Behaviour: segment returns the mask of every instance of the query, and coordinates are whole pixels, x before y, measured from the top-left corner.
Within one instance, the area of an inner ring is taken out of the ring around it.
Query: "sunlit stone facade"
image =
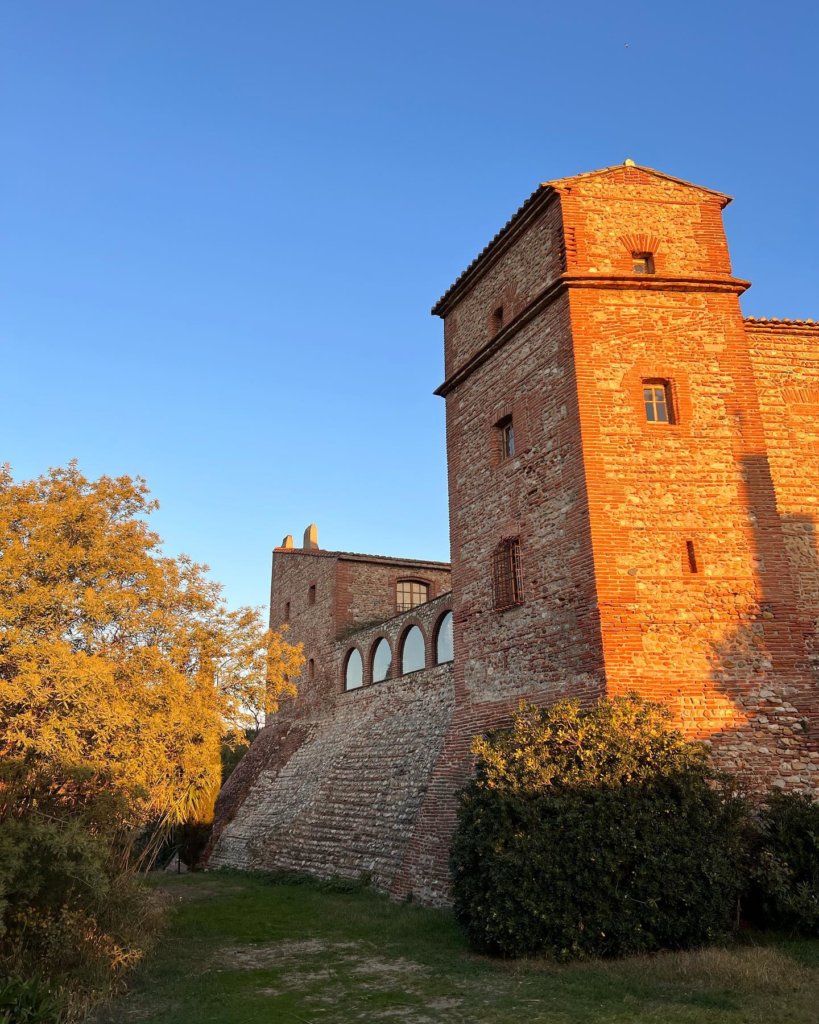
[[[286,547],[274,552],[272,622],[278,625],[288,603],[293,638],[302,640],[315,672],[295,701],[268,726],[221,797],[211,864],[300,868],[321,874],[370,872],[381,888],[435,903],[447,900],[447,852],[454,819],[454,792],[468,774],[471,736],[507,718],[520,699],[549,702],[566,695],[588,700],[632,690],[667,704],[686,733],[710,743],[717,761],[753,786],[817,790],[819,749],[819,323],[742,318],[738,299],[748,284],[733,276],[721,213],[729,197],[629,163],[541,185],[434,307],[444,321],[449,491],[452,567]],[[436,665],[437,630],[450,608],[454,618],[454,661]],[[423,638],[424,668],[403,675],[403,644],[416,625]],[[387,676],[375,683],[372,663],[382,638],[393,652]],[[360,685],[348,687],[346,668],[352,649],[361,653]],[[398,613],[398,592],[429,597],[424,604]]]

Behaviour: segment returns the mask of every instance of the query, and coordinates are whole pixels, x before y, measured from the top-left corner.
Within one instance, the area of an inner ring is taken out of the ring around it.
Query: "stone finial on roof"
[[[630,158],[626,158],[624,161],[624,166],[631,167],[636,166],[636,164],[634,160]]]
[[[294,545],[293,536],[288,534],[282,539],[281,547],[287,549],[293,549]]]
[[[303,549],[306,550],[316,550],[319,548],[317,527],[316,524],[311,524],[304,530]]]

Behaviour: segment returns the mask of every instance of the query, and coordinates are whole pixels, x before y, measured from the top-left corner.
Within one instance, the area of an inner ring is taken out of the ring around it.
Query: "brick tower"
[[[717,763],[745,778],[752,787],[815,788],[819,763],[819,563],[816,550],[819,486],[819,323],[743,321],[738,298],[749,284],[733,277],[721,214],[730,197],[627,162],[623,165],[544,184],[527,201],[432,309],[444,319],[446,380],[437,392],[446,398],[453,605],[455,624],[455,713],[415,831],[424,838],[404,867],[403,885],[445,886],[448,843],[454,823],[453,792],[468,774],[470,737],[507,718],[521,698],[545,704],[563,696],[586,700],[633,690],[668,704],[687,734],[711,742]]]
[[[780,324],[779,365],[757,341],[762,326],[744,322],[738,300],[748,283],[733,277],[721,214],[730,197],[627,162],[623,165],[541,185],[435,306],[445,325],[447,432],[456,649],[456,706],[473,724],[501,718],[522,695],[543,702],[564,695],[585,698],[634,690],[668,704],[688,733],[712,741],[719,762],[757,784],[812,785],[817,765],[818,675],[814,662],[819,595],[815,531],[819,485],[819,426],[803,423],[804,464],[800,467],[781,416],[797,403],[777,393],[763,408],[760,391],[800,384],[803,403],[819,403],[818,325],[803,327],[813,340],[812,362],[791,358],[801,328]]]

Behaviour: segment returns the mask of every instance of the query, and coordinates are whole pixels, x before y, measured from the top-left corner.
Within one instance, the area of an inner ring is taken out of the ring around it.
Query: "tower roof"
[[[638,165],[629,160],[622,164],[611,166],[541,183],[438,300],[430,311],[435,315],[445,315],[450,299],[497,254],[501,251],[505,242],[513,237],[517,229],[521,228],[540,207],[552,197],[564,192],[570,192],[575,185],[591,178],[604,176],[638,178],[644,175],[667,181],[718,198],[723,209],[733,199],[727,194],[675,177],[649,167]]]
[[[693,183],[646,166],[638,165],[631,161],[627,161],[623,164],[615,165],[558,179],[543,183],[541,187],[550,187],[558,191],[571,187],[574,183],[595,177],[622,175],[636,172],[674,183],[716,197],[720,200],[723,207],[732,201],[732,197],[722,192]]]

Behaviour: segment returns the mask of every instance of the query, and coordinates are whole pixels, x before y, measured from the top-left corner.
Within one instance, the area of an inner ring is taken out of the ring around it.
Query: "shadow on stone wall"
[[[815,790],[819,781],[819,674],[817,670],[817,605],[812,581],[819,581],[819,555],[816,542],[816,525],[810,516],[781,516],[776,509],[775,491],[767,456],[755,453],[741,458],[741,470],[755,570],[752,591],[738,584],[733,595],[740,624],[724,641],[713,646],[711,678],[726,707],[716,701],[707,740],[713,746],[719,765],[738,775],[750,789],[782,788]]]

